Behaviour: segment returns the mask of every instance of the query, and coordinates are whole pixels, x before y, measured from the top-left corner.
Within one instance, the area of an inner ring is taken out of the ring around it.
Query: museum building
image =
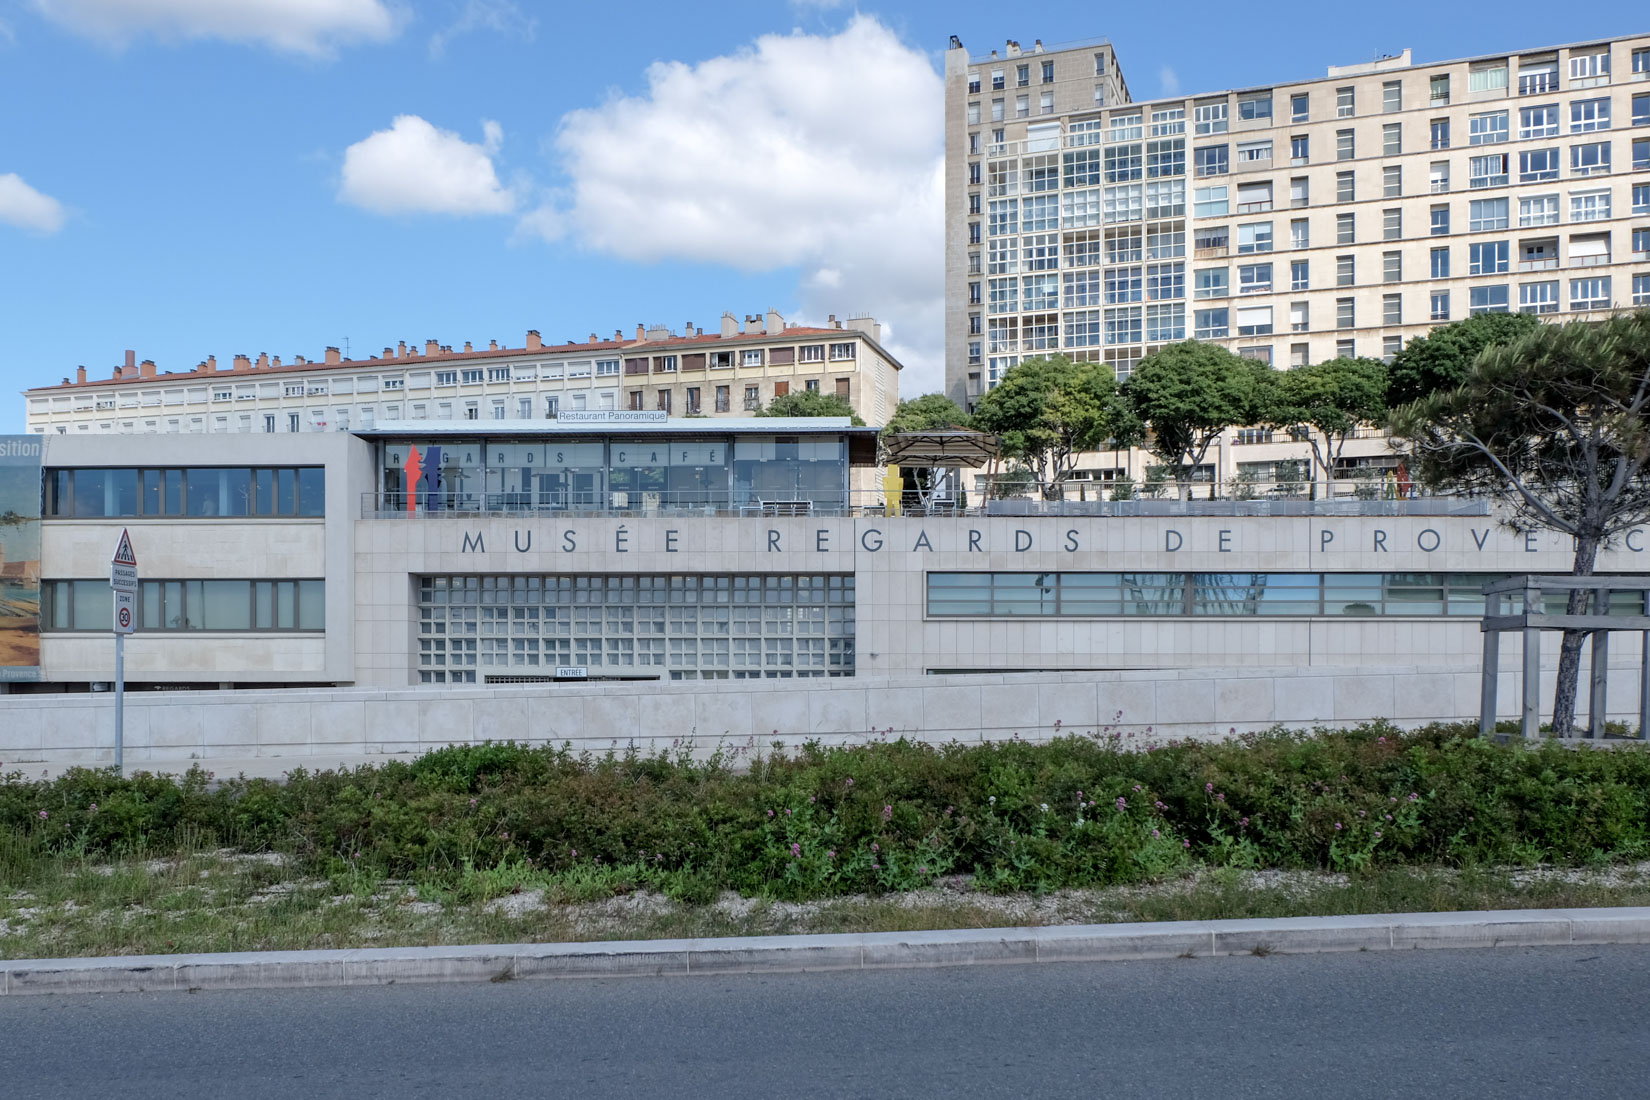
[[[1421,666],[1477,657],[1484,581],[1509,574],[1567,572],[1572,548],[1556,534],[1511,531],[1479,500],[1048,503],[1015,499],[927,514],[878,466],[877,430],[830,418],[684,418],[618,410],[530,423],[398,422],[352,432],[24,436],[4,464],[12,562],[5,573],[5,691],[101,691],[113,676],[111,553],[128,530],[141,577],[124,665],[131,688],[236,689],[279,685],[381,688],[602,680],[900,677],[936,673],[1252,667]],[[1641,573],[1650,532],[1633,532],[1600,556],[1600,572]],[[32,568],[24,534],[38,528]]]

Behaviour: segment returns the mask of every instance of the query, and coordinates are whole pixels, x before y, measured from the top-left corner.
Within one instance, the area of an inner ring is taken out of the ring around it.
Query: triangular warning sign
[[[123,529],[112,563],[136,567],[137,564],[134,551],[127,530]]]

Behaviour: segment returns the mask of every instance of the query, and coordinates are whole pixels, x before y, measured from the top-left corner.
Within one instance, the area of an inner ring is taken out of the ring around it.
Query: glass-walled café
[[[376,449],[377,486],[371,512],[385,514],[495,513],[646,514],[673,513],[828,514],[844,512],[850,500],[850,468],[875,462],[876,429],[851,429],[838,420],[804,421],[759,419],[729,427],[729,421],[715,421],[716,430],[694,430],[692,421],[666,421],[607,433],[581,425],[491,433],[479,431],[400,432],[388,427],[371,435]]]

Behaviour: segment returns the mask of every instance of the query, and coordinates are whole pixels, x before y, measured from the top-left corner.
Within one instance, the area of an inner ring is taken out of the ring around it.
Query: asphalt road
[[[641,979],[0,999],[0,1095],[11,1100],[104,1097],[625,1097],[1223,1097],[1634,1098],[1650,1096],[1650,947],[1475,950],[1201,959],[1119,964],[1059,964],[713,978]]]

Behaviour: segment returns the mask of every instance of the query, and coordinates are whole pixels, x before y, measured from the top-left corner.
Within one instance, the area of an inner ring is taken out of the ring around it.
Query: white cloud
[[[943,319],[943,220],[942,82],[929,60],[871,17],[858,16],[837,35],[768,35],[736,54],[693,64],[657,63],[648,70],[648,91],[566,115],[554,143],[569,181],[561,199],[524,217],[520,231],[554,238],[563,234],[590,248],[637,261],[673,259],[725,264],[749,273],[799,265],[804,273],[795,292],[805,318],[869,311],[884,322],[886,342],[908,367],[901,391],[910,396],[942,385]]]
[[[440,130],[418,115],[397,115],[389,129],[377,131],[345,149],[339,199],[380,214],[432,213],[462,215],[511,213],[515,207],[515,194],[499,182],[492,157],[499,151],[504,136],[498,122],[483,121],[483,144],[468,143],[455,132]]]
[[[215,38],[243,42],[259,42],[281,50],[316,56],[329,55],[336,46],[357,41],[382,41],[396,36],[405,16],[387,0],[32,0],[32,6],[44,17],[74,32],[118,46],[147,34],[164,39]]]
[[[0,222],[41,234],[54,234],[62,228],[66,217],[65,209],[57,200],[34,189],[15,173],[0,174]]]
[[[528,16],[511,0],[466,0],[455,21],[430,36],[428,49],[432,59],[443,56],[448,43],[459,36],[479,30],[488,30],[512,36],[522,41],[532,42],[538,21]]]
[[[1180,82],[1177,74],[1172,67],[1165,65],[1159,71],[1160,87],[1163,95],[1176,95],[1180,90]]]

